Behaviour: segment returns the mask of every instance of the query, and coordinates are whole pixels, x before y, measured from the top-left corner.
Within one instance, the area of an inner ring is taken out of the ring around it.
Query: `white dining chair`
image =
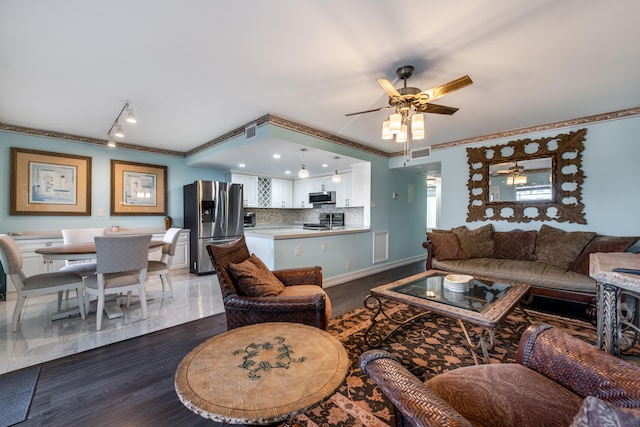
[[[160,260],[150,260],[148,264],[148,269],[147,271],[148,277],[153,276],[159,276],[162,284],[163,292],[165,292],[165,284],[169,286],[170,297],[173,297],[173,287],[170,274],[170,270],[172,265],[179,236],[182,229],[180,228],[171,228],[165,232],[163,239],[162,254]]]
[[[107,233],[105,228],[83,228],[81,229],[62,229],[63,243],[66,245],[71,244],[94,243],[94,237],[99,236],[103,236]],[[95,259],[91,260],[81,259],[69,259],[65,261],[65,266],[60,269],[60,271],[75,272],[79,273],[84,276],[91,274],[95,274],[96,264]],[[58,292],[58,310],[61,310],[63,298],[63,292]],[[67,290],[66,295],[67,300],[69,296]]]
[[[23,259],[19,248],[15,241],[9,236],[5,234],[0,234],[0,259],[3,269],[14,285],[17,293],[17,298],[12,321],[12,332],[16,332],[18,322],[27,297],[46,295],[65,291],[75,289],[78,300],[80,313],[83,319],[86,317],[83,301],[83,280],[81,275],[75,272],[66,272],[62,271],[43,273],[27,277],[22,270],[23,264]]]
[[[99,236],[103,236],[107,233],[105,228],[84,228],[82,229],[62,229],[63,243],[66,245],[71,244],[94,243],[94,237]],[[81,273],[87,273],[91,274],[95,273],[96,265],[95,260],[75,259],[64,260],[66,265],[59,270],[64,271],[73,271]]]
[[[149,244],[152,235],[131,235],[127,236],[109,236],[95,237],[96,251],[96,274],[84,277],[85,293],[85,304],[88,309],[90,296],[97,296],[96,330],[101,330],[103,314],[106,296],[137,291],[142,311],[142,318],[146,320],[147,314],[145,284],[148,264]]]

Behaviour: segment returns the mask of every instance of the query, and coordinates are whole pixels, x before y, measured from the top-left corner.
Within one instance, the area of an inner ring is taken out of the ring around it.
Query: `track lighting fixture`
[[[120,122],[121,117],[126,109],[127,113],[125,119],[129,123],[137,123],[137,119],[134,111],[132,106],[127,101],[116,117],[107,134],[109,139],[107,146],[115,147],[115,142],[113,141],[113,137],[124,138],[124,132]]]

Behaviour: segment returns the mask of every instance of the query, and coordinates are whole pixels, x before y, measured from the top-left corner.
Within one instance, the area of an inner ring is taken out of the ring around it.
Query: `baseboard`
[[[328,278],[323,277],[323,287],[325,288],[335,286],[350,281],[395,268],[421,261],[425,262],[425,256],[423,255],[413,257],[395,261],[377,264],[370,267]]]

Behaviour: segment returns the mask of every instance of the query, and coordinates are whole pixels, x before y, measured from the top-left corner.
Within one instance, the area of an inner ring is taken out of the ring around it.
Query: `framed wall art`
[[[10,147],[10,215],[74,215],[91,216],[91,157],[16,148]]]
[[[111,215],[160,215],[165,216],[167,212],[167,167],[165,166],[122,161],[111,159]]]

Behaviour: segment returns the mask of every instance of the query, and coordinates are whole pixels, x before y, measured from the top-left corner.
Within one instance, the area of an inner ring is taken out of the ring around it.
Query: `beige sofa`
[[[531,284],[531,294],[581,302],[592,305],[591,310],[595,309],[596,281],[589,276],[589,254],[599,252],[639,251],[640,246],[639,237],[621,237],[603,236],[593,232],[567,232],[544,224],[539,230],[496,232],[491,223],[473,230],[463,226],[448,230],[435,230],[427,233],[428,240],[422,244],[427,251],[426,268],[473,275],[487,278]],[[594,311],[589,316],[596,316]]]

